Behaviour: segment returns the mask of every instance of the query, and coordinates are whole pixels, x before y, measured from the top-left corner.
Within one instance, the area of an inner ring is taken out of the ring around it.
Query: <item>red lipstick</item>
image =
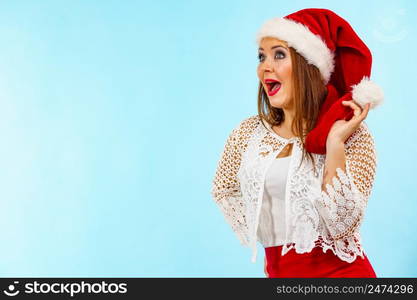
[[[268,88],[268,95],[271,96],[275,95],[280,89],[281,88],[281,84],[278,80],[272,79],[265,79],[264,81]]]

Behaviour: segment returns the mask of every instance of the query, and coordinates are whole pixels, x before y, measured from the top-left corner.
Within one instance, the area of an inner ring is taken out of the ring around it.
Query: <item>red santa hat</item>
[[[320,154],[326,154],[326,142],[329,131],[336,120],[344,119],[349,120],[353,115],[353,110],[349,107],[342,105],[342,101],[354,99],[363,109],[368,102],[371,109],[382,103],[384,97],[382,89],[370,80],[372,60],[371,52],[350,26],[348,22],[330,10],[324,9],[310,8],[298,11],[282,18],[273,18],[263,24],[257,34],[256,40],[259,45],[263,37],[274,37],[284,41],[306,59],[308,63],[314,65],[319,69],[328,92],[325,100],[321,108],[315,128],[307,134],[305,145],[307,151]]]

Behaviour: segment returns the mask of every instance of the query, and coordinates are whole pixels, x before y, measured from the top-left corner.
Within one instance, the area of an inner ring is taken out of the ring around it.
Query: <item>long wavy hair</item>
[[[317,67],[308,63],[303,56],[299,54],[291,47],[289,47],[292,65],[292,98],[294,102],[295,114],[291,127],[292,132],[297,136],[301,138],[303,148],[302,161],[307,157],[312,161],[314,168],[314,172],[316,172],[315,164],[313,155],[305,149],[305,136],[315,127],[321,106],[327,95],[327,90],[321,75]],[[272,126],[280,125],[284,120],[285,116],[283,110],[279,108],[272,107],[261,82],[259,82],[258,97],[258,114],[260,118],[264,120]]]

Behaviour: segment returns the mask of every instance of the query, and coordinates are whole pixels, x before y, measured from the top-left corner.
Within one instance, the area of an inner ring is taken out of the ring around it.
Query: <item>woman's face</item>
[[[259,54],[258,52],[259,64],[257,70],[258,77],[262,84],[268,96],[271,106],[278,108],[283,108],[290,109],[292,105],[292,85],[291,81],[292,75],[292,66],[289,48],[285,42],[275,38],[270,37],[266,37],[261,40],[259,47]]]

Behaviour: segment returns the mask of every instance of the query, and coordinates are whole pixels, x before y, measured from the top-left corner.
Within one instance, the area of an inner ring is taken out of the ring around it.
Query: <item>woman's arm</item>
[[[368,199],[372,189],[376,172],[377,161],[374,141],[366,126],[362,124],[347,143],[342,145],[336,144],[328,149],[328,153],[326,156],[325,168],[323,180],[321,196],[317,202],[316,205],[334,239],[341,239],[350,235],[359,227],[362,222]]]
[[[269,275],[267,271],[267,260],[265,255],[264,260],[264,272],[267,278],[269,278]]]
[[[336,169],[339,168],[344,172],[346,172],[346,166],[345,144],[342,142],[335,142],[333,143],[329,143],[326,148],[326,158],[325,162],[323,179],[322,186],[322,190],[325,190],[326,185],[332,183],[333,176],[336,176]]]
[[[243,150],[247,137],[248,133],[253,125],[255,119],[251,117],[242,121],[231,133],[227,139],[216,169],[215,175],[213,179],[211,193],[214,200],[223,214],[227,222],[231,227],[237,236],[242,245],[247,243],[247,238],[245,234],[247,231],[247,224],[245,215],[246,211],[245,203],[242,198],[240,183],[237,177],[241,162]]]
[[[355,119],[348,121],[341,120],[335,127],[336,128],[327,140],[327,150],[324,171],[321,196],[316,203],[316,205],[326,224],[330,233],[334,239],[341,239],[350,236],[360,226],[371,190],[373,185],[376,169],[376,153],[373,138],[368,130],[367,126],[362,122],[366,116],[369,107],[362,112],[358,112],[359,108],[355,106]],[[343,137],[350,135],[346,142],[343,142]],[[353,134],[349,134],[351,130],[354,130]]]

